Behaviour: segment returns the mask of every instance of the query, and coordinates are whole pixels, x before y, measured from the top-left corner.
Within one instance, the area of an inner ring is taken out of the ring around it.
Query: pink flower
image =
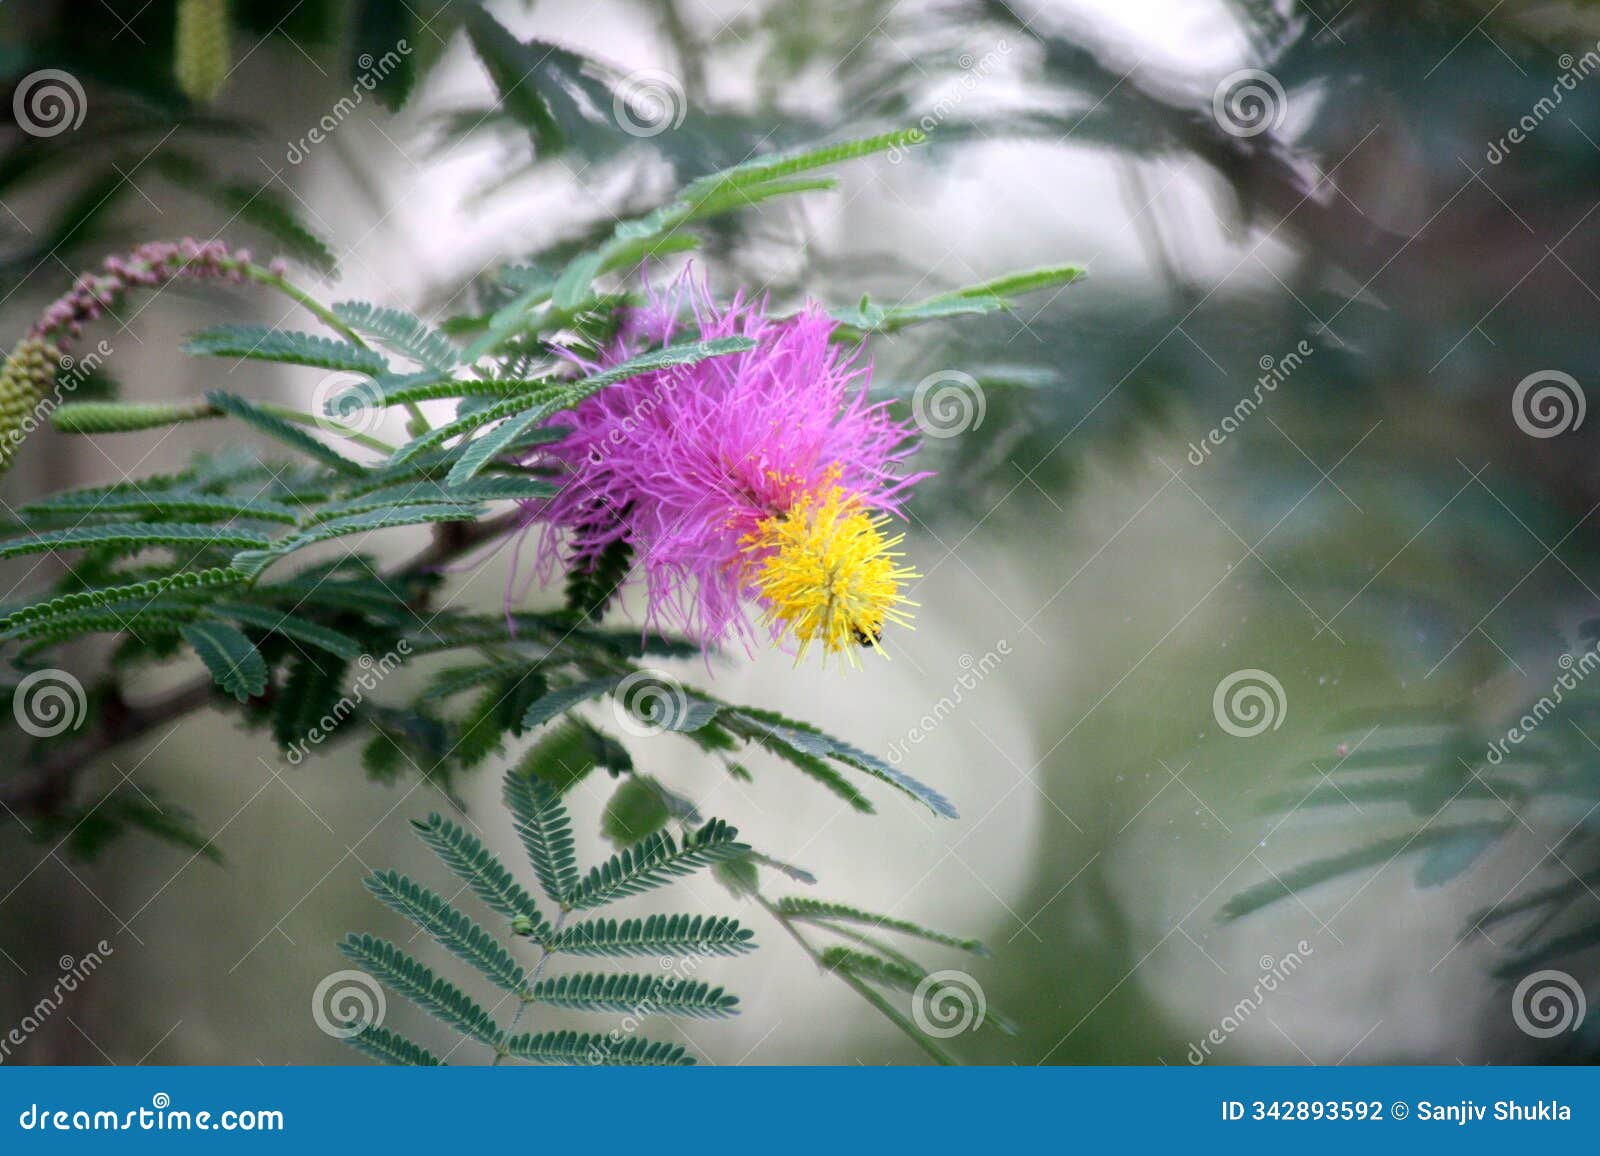
[[[547,580],[561,563],[588,568],[607,545],[623,539],[632,545],[649,590],[646,629],[676,628],[712,647],[735,635],[749,647],[757,638],[746,609],[757,602],[774,641],[790,632],[803,649],[816,640],[832,653],[858,642],[875,646],[886,622],[902,621],[900,583],[912,573],[894,564],[893,541],[879,531],[887,515],[899,515],[907,489],[924,475],[903,475],[899,466],[915,447],[912,431],[867,397],[871,363],[831,340],[836,325],[813,303],[790,318],[771,318],[765,301],[738,296],[726,309],[716,306],[704,285],[685,278],[624,317],[620,337],[595,365],[575,357],[591,373],[656,346],[738,335],[756,341],[751,350],[639,375],[602,391],[549,423],[571,429],[567,438],[537,451],[532,464],[558,467],[565,476],[559,496],[527,506],[531,521],[541,522],[537,571]]]

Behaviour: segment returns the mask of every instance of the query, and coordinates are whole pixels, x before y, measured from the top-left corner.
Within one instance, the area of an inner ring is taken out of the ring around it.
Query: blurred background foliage
[[[753,153],[920,121],[931,139],[915,154],[852,167],[833,199],[775,204],[724,218],[701,258],[718,282],[843,305],[916,301],[1020,266],[1077,261],[1091,278],[1012,312],[874,339],[877,389],[906,397],[930,374],[961,370],[983,385],[981,419],[958,437],[930,440],[912,530],[923,619],[895,667],[841,680],[769,661],[720,667],[717,678],[888,748],[947,696],[969,660],[1007,642],[1013,655],[910,753],[918,772],[962,803],[962,824],[935,829],[905,812],[786,843],[784,832],[824,813],[791,785],[750,794],[751,828],[825,877],[832,895],[981,934],[995,952],[974,974],[1019,1031],[965,1036],[950,1047],[981,1062],[1188,1062],[1192,1043],[1233,1018],[1211,1062],[1560,1061],[1593,1057],[1595,1029],[1536,1040],[1516,1030],[1510,990],[1529,971],[1557,966],[1594,993],[1600,932],[1600,684],[1579,686],[1498,764],[1486,756],[1589,646],[1598,609],[1596,421],[1537,438],[1514,417],[1513,392],[1531,374],[1558,371],[1593,385],[1600,292],[1600,76],[1592,75],[1600,12],[1590,3],[1320,0],[880,2],[501,4],[491,23],[470,3],[234,2],[233,68],[215,101],[197,104],[173,82],[173,5],[162,0],[6,6],[4,75],[66,69],[89,96],[83,127],[44,140],[13,132],[0,156],[0,282],[9,329],[103,254],[147,236],[215,233],[289,255],[360,293],[397,295],[425,313],[494,301],[502,263],[546,264],[664,199],[673,184]],[[195,810],[228,866],[131,839],[88,866],[9,836],[0,852],[0,1012],[24,1008],[60,953],[116,930],[117,967],[33,1045],[36,1060],[279,1062],[343,1058],[299,1013],[352,911],[364,862],[385,862],[417,800],[318,765],[287,770],[217,725],[114,761]],[[811,977],[806,960],[763,958],[773,977],[736,1024],[695,1033],[694,1045],[717,1062],[905,1061],[917,1052]],[[174,335],[218,316],[218,304],[182,299],[138,317],[109,370],[132,397],[205,381],[172,353]],[[171,462],[179,447],[134,437],[117,459],[45,433],[6,485],[12,496]],[[1244,667],[1271,671],[1285,689],[1279,726],[1247,741],[1220,730],[1211,708],[1217,682]],[[682,122],[647,138],[622,131],[614,102],[640,68],[668,75],[683,93]],[[1271,74],[1282,118],[1260,133],[1230,133],[1213,105],[1220,80],[1242,68]],[[416,51],[299,164],[292,147],[401,38]],[[1271,368],[1310,348],[1220,444],[1204,444]],[[1306,965],[1258,1008],[1238,1012],[1262,973],[1295,951]],[[663,773],[695,782],[693,761],[651,751]]]

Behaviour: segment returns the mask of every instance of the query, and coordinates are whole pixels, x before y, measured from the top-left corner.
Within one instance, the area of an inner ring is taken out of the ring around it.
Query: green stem
[[[541,954],[527,980],[527,994],[522,997],[506,1032],[507,1039],[515,1031],[528,1007],[534,1002],[530,991],[538,981],[554,952],[547,944],[540,944]],[[558,914],[551,928],[551,939],[560,932],[570,912],[563,908]],[[497,1066],[506,1058],[507,1053],[497,1049],[496,1054],[491,1066]]]
[[[957,1061],[918,1029],[914,1023],[880,993],[862,980],[842,969],[826,967],[821,954],[801,933],[792,920],[758,892],[755,896],[758,903],[778,922],[820,969],[838,978],[874,1007],[934,1061],[945,1066],[955,1066]]]
[[[362,338],[336,314],[306,292],[271,270],[254,264],[245,264],[242,268],[247,276],[258,283],[273,289],[299,304],[347,341],[361,348],[368,348]],[[410,428],[413,436],[418,436],[431,428],[417,404],[407,401],[404,405],[410,417]]]
[[[253,403],[260,409],[274,416],[300,425],[324,430],[378,452],[388,455],[394,452],[395,447],[381,440],[353,429],[331,418],[325,417],[320,418],[289,407],[263,401]]]

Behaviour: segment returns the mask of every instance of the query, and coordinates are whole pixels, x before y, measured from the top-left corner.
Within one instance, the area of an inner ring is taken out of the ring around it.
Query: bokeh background
[[[911,401],[924,381],[925,466],[906,547],[920,569],[918,626],[858,673],[735,656],[682,671],[727,696],[812,719],[902,764],[958,802],[962,819],[939,822],[892,797],[864,818],[775,764],[741,786],[663,738],[636,744],[638,762],[819,879],[818,894],[983,938],[992,957],[936,959],[969,975],[987,1022],[945,1042],[963,1060],[986,1063],[1567,1063],[1594,1055],[1600,1018],[1579,1015],[1600,944],[1600,679],[1583,682],[1600,612],[1598,417],[1583,415],[1600,366],[1600,10],[1588,3],[1451,0],[1156,0],[938,3],[841,0],[500,3],[490,8],[514,33],[594,58],[659,103],[649,132],[625,131],[610,107],[589,108],[591,130],[539,148],[494,93],[460,26],[463,4],[236,1],[231,74],[213,106],[186,103],[171,84],[173,5],[163,0],[39,1],[0,7],[7,78],[60,68],[81,84],[87,110],[79,127],[44,139],[11,128],[0,164],[0,314],[8,341],[80,271],[140,239],[192,235],[315,253],[288,216],[327,241],[337,272],[305,275],[325,299],[387,299],[431,316],[463,307],[485,271],[655,205],[678,182],[761,151],[920,122],[924,148],[847,166],[839,193],[759,207],[717,226],[701,262],[721,291],[763,287],[779,302],[901,302],[1038,264],[1082,263],[1090,276],[1004,313],[875,339],[875,385]],[[425,782],[368,783],[349,744],[292,767],[264,736],[204,714],[105,759],[83,791],[132,779],[184,804],[224,862],[131,833],[86,858],[16,821],[0,826],[0,1030],[21,1019],[73,958],[106,939],[115,953],[7,1063],[342,1063],[357,1058],[317,1029],[309,1004],[345,930],[399,931],[358,882],[370,867],[420,868],[407,820],[453,804]],[[741,994],[737,1020],[659,1028],[708,1063],[919,1063],[924,1055],[750,910],[763,950],[697,971]],[[106,326],[108,376],[125,397],[170,397],[214,386],[304,402],[318,375],[183,358],[181,335],[219,320],[289,321],[257,296],[173,291]],[[93,440],[38,433],[0,489],[4,501],[178,466],[190,452],[240,435],[217,425]],[[295,146],[349,92],[361,58],[403,38],[416,87],[398,112],[370,97],[310,150]],[[497,845],[515,846],[496,795],[505,754],[459,789]],[[453,578],[461,605],[498,606],[509,565],[503,554]],[[578,788],[580,847],[596,856],[608,781]],[[697,877],[671,899],[729,909],[715,882]],[[445,1050],[428,1026],[392,999],[394,1023]],[[398,559],[416,546],[392,531],[367,547]],[[1544,698],[1526,737],[1488,754]],[[39,576],[13,566],[0,589],[23,590]]]

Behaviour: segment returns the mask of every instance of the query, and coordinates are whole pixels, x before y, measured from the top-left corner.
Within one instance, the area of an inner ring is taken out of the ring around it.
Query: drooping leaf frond
[[[375,896],[427,932],[448,950],[475,968],[497,986],[515,994],[522,992],[526,972],[495,939],[472,919],[436,893],[393,871],[369,874],[363,882]]]
[[[658,914],[639,919],[595,919],[572,925],[550,939],[547,945],[552,951],[583,956],[735,955],[754,949],[753,933],[732,918]]]
[[[426,1049],[397,1033],[378,1025],[371,1025],[346,1040],[348,1044],[372,1058],[384,1063],[405,1066],[441,1066],[441,1061]]]
[[[619,1013],[637,1016],[664,1016],[706,1019],[724,1018],[736,1014],[737,997],[704,982],[677,980],[670,976],[578,973],[540,981],[533,986],[532,994],[535,1002],[574,1010]]]
[[[737,830],[715,818],[699,830],[686,833],[680,846],[668,832],[655,832],[596,867],[566,893],[566,902],[573,908],[589,909],[657,887],[671,880],[724,860],[744,856],[751,848],[737,841]]]
[[[558,793],[545,783],[514,769],[504,777],[503,799],[513,818],[514,825],[541,886],[552,901],[569,907],[571,897],[578,887],[579,877],[569,815]]]
[[[390,942],[367,934],[358,935],[351,933],[340,945],[340,950],[350,959],[368,970],[382,982],[418,1006],[467,1036],[493,1047],[499,1046],[501,1034],[491,1015],[475,1001],[447,981],[436,977],[431,970]]]
[[[534,1063],[570,1065],[664,1066],[691,1066],[696,1062],[682,1046],[635,1036],[614,1036],[568,1031],[516,1035],[505,1042],[505,1049],[508,1055]]]
[[[541,925],[543,921],[533,897],[516,882],[508,869],[472,833],[434,813],[424,822],[413,822],[413,829],[450,870],[492,910],[508,919],[527,918]]]

